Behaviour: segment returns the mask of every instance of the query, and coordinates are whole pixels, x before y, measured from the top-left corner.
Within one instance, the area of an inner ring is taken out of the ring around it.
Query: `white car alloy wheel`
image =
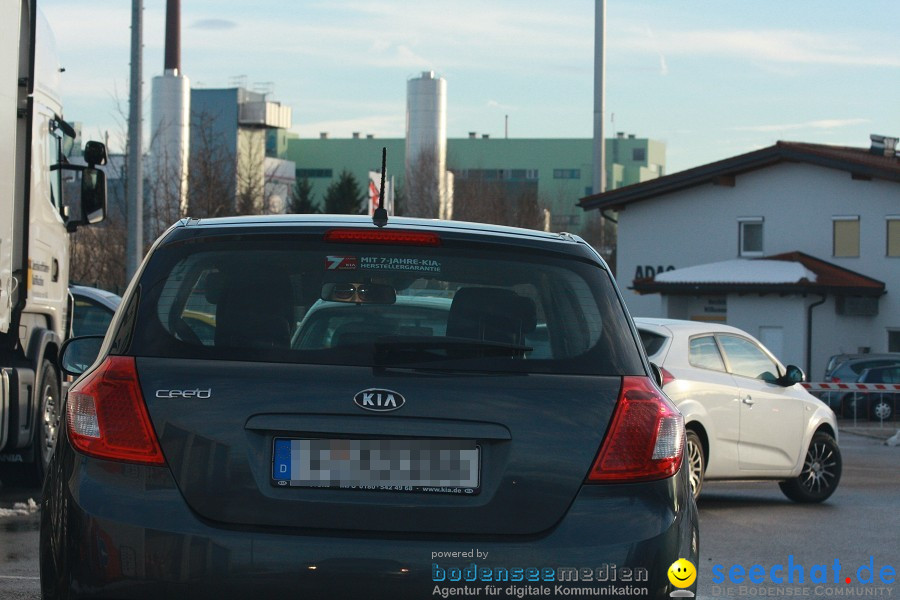
[[[686,457],[688,461],[690,482],[694,498],[698,497],[702,488],[705,465],[705,460],[703,448],[700,438],[695,432],[689,430],[686,434]]]

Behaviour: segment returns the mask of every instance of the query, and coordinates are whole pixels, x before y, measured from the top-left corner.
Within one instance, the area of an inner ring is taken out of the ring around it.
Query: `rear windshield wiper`
[[[459,337],[431,336],[410,336],[391,335],[378,337],[374,343],[377,354],[384,352],[390,353],[408,351],[444,351],[440,357],[463,358],[490,356],[522,356],[526,353],[533,351],[532,347],[524,345]]]

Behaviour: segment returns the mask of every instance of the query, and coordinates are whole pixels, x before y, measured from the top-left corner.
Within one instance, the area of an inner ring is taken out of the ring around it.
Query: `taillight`
[[[648,481],[670,477],[678,471],[682,462],[685,432],[683,417],[667,397],[659,391],[649,378],[633,376],[623,377],[622,387],[612,420],[603,443],[587,478],[587,483]]]
[[[441,246],[441,237],[434,233],[385,229],[334,229],[325,233],[324,242],[331,242],[358,243],[397,245],[424,246]]]
[[[662,375],[662,387],[663,387],[676,379],[674,375],[663,367],[659,367],[660,371]]]
[[[166,464],[142,396],[133,357],[109,356],[99,368],[70,389],[67,399],[67,420],[68,434],[73,446],[82,453],[103,459],[157,465]]]

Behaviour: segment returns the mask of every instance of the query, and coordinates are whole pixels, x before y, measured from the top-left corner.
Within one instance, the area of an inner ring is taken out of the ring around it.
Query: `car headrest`
[[[251,273],[245,277],[236,277],[228,280],[217,297],[215,345],[237,347],[247,346],[254,347],[289,347],[293,309],[293,300],[291,284],[287,278],[268,273],[266,277]]]
[[[511,290],[500,288],[473,288],[461,288],[455,293],[448,316],[447,335],[453,337],[459,337],[505,343],[520,344],[524,343],[524,335],[535,330],[537,317],[535,303],[529,298],[521,296]]]

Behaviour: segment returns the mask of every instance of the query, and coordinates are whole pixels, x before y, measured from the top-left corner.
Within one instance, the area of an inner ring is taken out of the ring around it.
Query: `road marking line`
[[[19,576],[14,576],[0,575],[0,579],[23,580],[33,580],[37,581],[41,579],[39,577]]]

